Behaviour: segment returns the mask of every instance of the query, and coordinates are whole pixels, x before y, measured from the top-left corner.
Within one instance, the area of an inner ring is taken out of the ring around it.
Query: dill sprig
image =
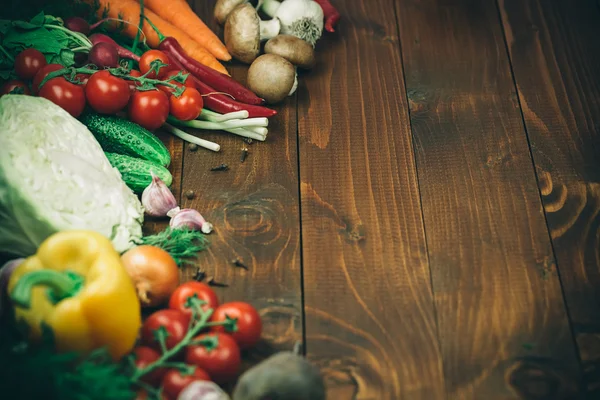
[[[187,227],[174,229],[168,226],[165,230],[157,234],[143,237],[141,244],[159,247],[168,252],[173,258],[179,267],[181,267],[187,264],[192,265],[195,263],[189,259],[196,257],[197,253],[206,249],[209,243],[205,235],[199,231],[188,228]]]

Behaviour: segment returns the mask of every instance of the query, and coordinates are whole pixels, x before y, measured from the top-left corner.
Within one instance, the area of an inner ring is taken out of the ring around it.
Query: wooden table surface
[[[184,206],[199,209],[215,226],[209,250],[199,254],[199,267],[230,287],[216,289],[223,300],[247,300],[259,308],[264,320],[264,341],[254,353],[254,360],[303,340],[309,358],[324,370],[331,400],[438,399],[600,399],[600,4],[595,0],[332,0],[342,15],[336,34],[326,33],[316,46],[318,65],[308,73],[300,73],[298,93],[277,107],[266,142],[250,144],[248,160],[240,164],[241,140],[231,134],[198,132],[202,137],[221,143],[221,153],[190,149],[179,140],[164,136],[173,153],[174,190]],[[223,33],[211,17],[215,1],[191,1],[199,15],[219,34]],[[244,82],[247,66],[229,66],[233,76]],[[228,163],[230,171],[210,172],[211,166]],[[231,265],[236,257],[249,266],[249,272]],[[193,267],[184,272],[191,279]]]

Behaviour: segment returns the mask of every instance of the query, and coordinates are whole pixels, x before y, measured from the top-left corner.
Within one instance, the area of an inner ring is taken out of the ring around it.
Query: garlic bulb
[[[230,397],[216,384],[210,381],[194,381],[187,385],[180,393],[177,398],[177,400],[230,400]]]
[[[320,5],[312,0],[285,0],[281,3],[276,0],[262,0],[259,4],[265,14],[269,15],[270,17],[279,19],[281,23],[281,29],[280,33],[293,35],[308,42],[314,47],[318,39],[322,36],[324,21],[324,14]]]
[[[141,201],[146,213],[151,216],[162,217],[167,216],[169,211],[177,207],[177,201],[172,193],[162,180],[151,171],[152,181],[144,190],[141,197]]]
[[[199,230],[204,233],[207,234],[211,233],[213,229],[213,225],[205,220],[203,216],[197,211],[193,209],[181,209],[177,207],[166,214],[171,217],[170,224],[171,228],[176,228],[187,227],[193,230]]]

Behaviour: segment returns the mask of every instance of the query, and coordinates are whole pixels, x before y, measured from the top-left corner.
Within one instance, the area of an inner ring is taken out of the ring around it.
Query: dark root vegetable
[[[90,50],[88,58],[89,62],[101,68],[110,67],[117,67],[119,59],[116,46],[105,42],[101,42],[94,45]]]
[[[106,35],[98,33],[95,33],[89,36],[89,38],[93,45],[100,43],[108,43],[114,45],[117,51],[118,56],[122,58],[126,58],[131,59],[135,61],[139,61],[140,57],[132,52],[123,47],[119,46],[113,39]]]
[[[87,36],[90,32],[90,27],[89,23],[82,18],[78,17],[71,17],[64,20],[65,27],[72,31],[81,33]]]

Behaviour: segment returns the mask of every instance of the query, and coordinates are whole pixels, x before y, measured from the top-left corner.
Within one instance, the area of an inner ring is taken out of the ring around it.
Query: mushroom
[[[297,78],[296,69],[287,59],[275,54],[263,54],[252,63],[248,71],[247,84],[249,89],[262,98],[269,104],[274,104],[280,102],[286,97],[292,95],[296,90],[298,83]]]
[[[264,48],[265,53],[278,55],[284,58],[297,67],[305,69],[311,69],[315,64],[315,59],[314,48],[306,41],[292,35],[286,34],[281,34],[267,41]]]
[[[225,23],[228,16],[234,8],[243,3],[247,3],[249,0],[218,0],[215,6],[214,11],[214,16],[217,22],[222,25]]]
[[[260,53],[260,45],[261,41],[270,39],[274,37],[279,33],[280,25],[278,18],[266,21],[262,21],[254,7],[248,3],[243,3],[234,8],[227,18],[224,29],[224,36],[225,44],[230,54],[238,60],[248,64],[252,63]]]

